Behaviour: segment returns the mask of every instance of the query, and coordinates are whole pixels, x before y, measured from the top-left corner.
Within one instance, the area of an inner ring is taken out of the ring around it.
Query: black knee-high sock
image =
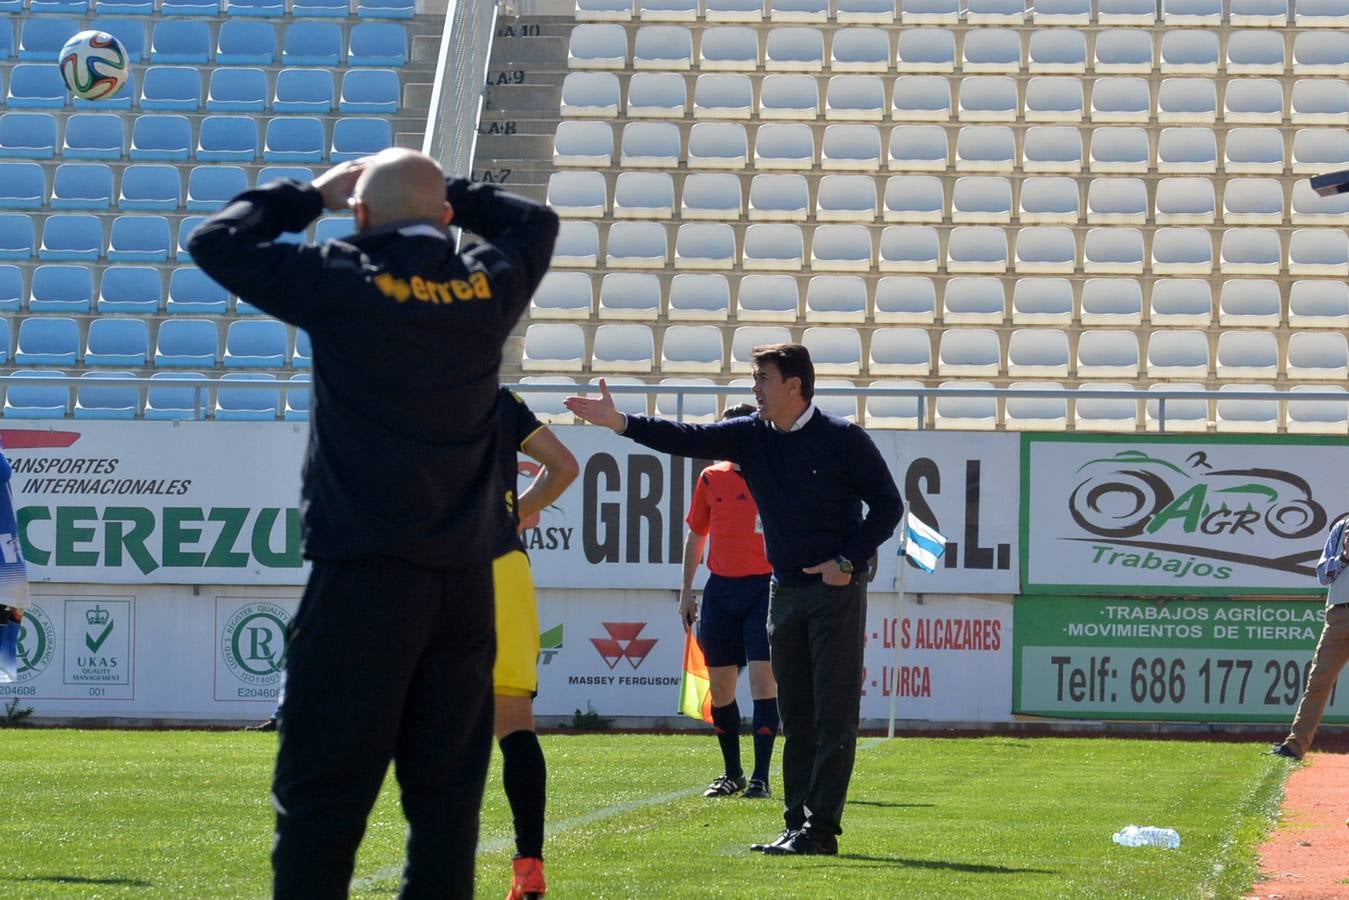
[[[733,700],[729,705],[720,707],[712,706],[711,711],[714,726],[724,760],[725,772],[728,776],[739,777],[743,775],[740,758],[739,740],[740,714],[737,702]]]
[[[754,752],[754,767],[751,778],[767,780],[775,740],[779,727],[779,716],[776,698],[754,700],[752,723],[752,729]]]
[[[546,793],[546,767],[544,757],[536,735],[533,731],[521,730],[510,733],[499,741],[503,759],[503,785],[513,816],[518,857],[542,858]]]

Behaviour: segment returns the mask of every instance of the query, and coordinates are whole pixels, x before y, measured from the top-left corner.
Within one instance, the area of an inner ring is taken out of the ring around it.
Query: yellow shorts
[[[537,661],[540,650],[539,629],[536,596],[528,558],[523,551],[515,550],[493,560],[497,645],[497,654],[493,672],[494,693],[507,696],[534,697],[537,692]]]

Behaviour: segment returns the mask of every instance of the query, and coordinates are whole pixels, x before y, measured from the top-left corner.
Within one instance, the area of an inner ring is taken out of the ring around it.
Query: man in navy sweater
[[[752,351],[756,415],[705,425],[691,425],[618,412],[602,379],[599,398],[569,397],[565,405],[584,421],[607,427],[654,450],[695,458],[727,460],[739,464],[762,518],[767,557],[773,569],[769,607],[770,653],[784,735],[783,778],[786,829],[775,841],[750,847],[768,854],[836,854],[841,819],[854,760],[861,691],[868,565],[878,546],[890,536],[902,516],[902,501],[886,463],[862,428],[824,413],[813,404],[814,372],[807,348],[797,343],[759,346]]]

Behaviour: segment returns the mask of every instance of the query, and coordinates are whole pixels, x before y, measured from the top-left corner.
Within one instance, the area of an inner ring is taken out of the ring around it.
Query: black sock
[[[754,767],[752,778],[767,781],[774,743],[779,727],[779,716],[776,698],[753,700],[752,732],[754,751]]]
[[[740,758],[739,740],[740,714],[737,702],[733,700],[729,705],[720,707],[712,706],[711,713],[713,722],[723,757],[726,776],[739,777],[743,775]]]
[[[542,859],[546,792],[546,769],[544,757],[536,735],[533,731],[519,730],[506,735],[499,742],[503,758],[503,785],[513,816],[518,857],[530,857]]]

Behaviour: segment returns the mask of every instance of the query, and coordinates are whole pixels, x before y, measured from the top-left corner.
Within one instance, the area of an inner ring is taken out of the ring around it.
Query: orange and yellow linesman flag
[[[712,724],[710,685],[710,677],[704,655],[691,629],[686,635],[678,712],[682,714]]]

